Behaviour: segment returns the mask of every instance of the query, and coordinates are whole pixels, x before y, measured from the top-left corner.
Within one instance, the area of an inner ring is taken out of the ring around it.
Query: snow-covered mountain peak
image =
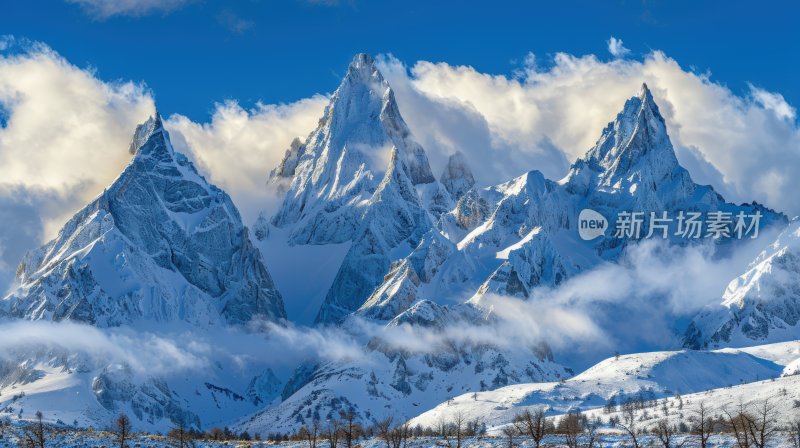
[[[387,169],[393,147],[404,166],[404,171],[414,185],[434,182],[427,156],[421,146],[416,142],[401,115],[392,91],[369,55],[359,54],[354,58],[342,82],[333,95],[316,130],[312,132],[302,145],[293,144],[273,176],[291,180],[282,206],[271,221],[278,227],[294,226],[289,240],[294,244],[322,244],[343,242],[352,238],[358,225],[358,216],[369,199],[375,192]]]
[[[383,78],[376,66],[374,58],[370,55],[365,53],[360,53],[355,55],[348,68],[345,80],[349,80],[352,82],[364,82],[373,78],[379,82],[383,83]]]
[[[137,125],[129,147],[129,154],[135,154],[144,145],[151,136],[157,132],[163,131],[163,123],[160,114],[157,110],[154,116],[149,117],[144,123]]]
[[[639,94],[627,100],[621,112],[616,116],[615,120],[607,125],[596,144],[587,152],[586,156],[574,165],[571,173],[573,177],[583,169],[584,165],[599,174],[599,183],[608,186],[613,186],[636,170],[648,170],[658,177],[656,181],[668,175],[679,166],[673,147],[667,133],[666,124],[652,95],[646,84],[642,84]]]
[[[54,240],[27,255],[18,269],[19,288],[0,301],[0,314],[34,320],[71,320],[104,327],[132,324],[142,321],[181,321],[202,325],[221,323],[245,323],[254,318],[281,320],[286,316],[282,299],[263,263],[260,253],[253,247],[238,211],[227,194],[204,179],[185,155],[175,152],[157,113],[137,128],[131,146],[136,148],[136,154],[117,179],[98,197],[75,214],[64,226]]]
[[[448,157],[448,161],[440,177],[440,181],[451,195],[455,202],[465,193],[475,185],[475,180],[471,169],[463,153],[459,151],[457,151]]]

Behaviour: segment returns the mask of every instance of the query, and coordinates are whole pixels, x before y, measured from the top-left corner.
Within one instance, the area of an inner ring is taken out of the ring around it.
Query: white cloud
[[[266,186],[269,171],[278,164],[294,138],[300,136],[302,141],[316,125],[328,100],[321,94],[289,104],[267,105],[259,103],[251,110],[244,109],[238,103],[231,101],[217,104],[209,123],[197,123],[182,115],[171,116],[166,124],[175,148],[191,157],[202,171],[209,174],[210,180],[231,194],[243,215],[246,224],[251,224],[260,210],[267,208],[274,199]]]
[[[626,56],[630,53],[630,50],[623,45],[623,41],[612,36],[611,36],[607,42],[608,46],[608,50],[614,57],[618,58],[622,58]]]
[[[162,373],[189,370],[204,367],[211,363],[204,357],[209,348],[205,345],[194,340],[160,336],[152,333],[138,332],[126,328],[104,329],[67,322],[57,323],[46,321],[13,321],[0,323],[0,330],[4,336],[0,341],[0,357],[14,356],[18,354],[35,353],[43,347],[91,357],[94,361],[102,363],[125,363],[137,372],[157,375]]]
[[[67,2],[79,5],[86,13],[95,18],[100,20],[104,20],[114,16],[142,16],[154,13],[160,13],[167,14],[186,5],[191,0],[66,0]]]
[[[750,92],[756,102],[766,109],[773,111],[778,118],[784,119],[793,122],[796,117],[796,109],[788,104],[781,94],[769,92],[763,89],[758,88],[750,84]]]
[[[0,243],[5,248],[1,256],[5,268],[0,270],[0,294],[4,289],[23,253],[51,237],[71,214],[98,194],[117,176],[129,159],[127,148],[135,125],[148,117],[154,111],[153,98],[143,85],[130,82],[105,83],[99,80],[92,71],[74,66],[46,46],[39,44],[28,44],[21,54],[0,54],[0,165],[4,168],[0,180],[0,216],[5,224],[0,229]]]

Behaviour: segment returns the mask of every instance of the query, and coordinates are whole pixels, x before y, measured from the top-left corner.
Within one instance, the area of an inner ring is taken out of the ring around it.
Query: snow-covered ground
[[[729,405],[740,397],[750,398],[747,393],[759,392],[755,396],[777,396],[781,387],[795,388],[793,394],[800,394],[800,377],[781,377],[786,367],[796,360],[800,342],[795,341],[743,349],[726,349],[715,351],[695,351],[657,352],[625,355],[607,359],[571,379],[562,382],[517,384],[490,391],[465,393],[409,420],[411,424],[432,427],[441,419],[448,420],[459,414],[469,419],[481,419],[491,428],[507,424],[520,412],[526,409],[545,409],[549,415],[558,415],[575,410],[603,409],[612,397],[618,404],[627,399],[653,400],[673,397],[679,394],[688,398],[707,393],[716,406]]]
[[[99,431],[79,431],[63,430],[48,435],[48,446],[92,448],[106,448],[114,445],[115,439],[114,433]],[[191,446],[197,448],[310,448],[306,441],[288,441],[284,442],[237,440],[218,441],[196,440]],[[160,435],[133,434],[128,446],[143,448],[157,448],[178,446],[176,441]],[[488,435],[464,438],[461,443],[461,448],[508,448],[508,441],[506,437]],[[631,446],[628,438],[619,432],[606,430],[602,427],[598,433],[599,440],[596,446],[611,448],[621,448]],[[456,440],[450,439],[450,445],[439,437],[419,437],[409,439],[404,448],[456,447]],[[708,448],[731,448],[736,446],[734,437],[729,434],[714,434],[708,441]],[[677,434],[673,440],[673,446],[691,448],[700,446],[695,435]],[[388,443],[378,438],[360,439],[356,444],[363,448],[386,448]],[[785,434],[777,434],[773,440],[767,445],[771,448],[793,447]],[[549,435],[543,441],[543,447],[565,447],[563,436]],[[18,439],[8,430],[0,440],[0,448],[15,447]],[[517,435],[513,440],[514,446],[520,448],[532,448],[533,444],[529,439]],[[644,435],[639,439],[643,446],[658,446],[659,442],[652,435]],[[328,447],[328,440],[321,439],[316,442],[318,447]],[[579,442],[586,443],[585,436]]]

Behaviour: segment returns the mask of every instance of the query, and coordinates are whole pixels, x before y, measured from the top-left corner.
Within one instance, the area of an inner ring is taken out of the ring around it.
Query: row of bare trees
[[[693,437],[700,448],[708,448],[711,435],[725,433],[733,437],[736,448],[766,448],[773,442],[782,437],[796,448],[800,448],[800,415],[787,422],[785,416],[780,415],[773,400],[765,399],[746,405],[742,402],[734,408],[723,408],[714,415],[703,401],[692,409],[687,423],[680,419],[676,424],[665,417],[640,430],[633,415],[626,415],[623,422],[615,421],[615,425],[627,435],[633,448],[641,448],[643,437],[650,436],[650,441],[664,448],[675,448],[679,446],[678,440],[686,443],[686,435]]]
[[[766,448],[781,438],[796,448],[800,448],[800,416],[787,423],[784,416],[779,415],[774,402],[767,399],[747,405],[741,404],[734,409],[723,409],[714,416],[706,404],[702,402],[692,409],[687,422],[670,420],[666,417],[645,425],[636,419],[636,414],[622,409],[623,419],[612,417],[608,422],[625,434],[633,448],[640,448],[644,446],[657,446],[665,448],[678,448],[693,438],[698,447],[708,448],[711,435],[723,433],[730,435],[735,441],[736,448]],[[592,422],[582,413],[572,412],[558,418],[547,418],[543,409],[531,410],[526,409],[515,416],[512,424],[503,427],[502,432],[509,448],[516,447],[515,440],[522,438],[529,440],[532,448],[541,448],[547,437],[558,438],[569,448],[592,448],[599,445],[598,428],[600,424],[599,418]],[[637,403],[640,410],[646,408]]]
[[[439,445],[451,448],[461,448],[465,438],[485,434],[485,426],[476,420],[470,420],[460,413],[456,413],[450,420],[440,419],[433,428],[411,427],[406,421],[397,421],[391,417],[379,421],[373,425],[365,427],[359,424],[355,413],[351,411],[343,411],[338,414],[338,418],[327,418],[324,423],[317,418],[308,424],[303,425],[297,432],[289,436],[291,440],[304,441],[309,448],[318,448],[319,444],[327,445],[327,448],[353,448],[361,438],[378,438],[385,443],[386,448],[406,448],[410,439],[417,437],[438,437],[440,441]]]
[[[287,437],[291,440],[307,441],[309,448],[317,448],[318,443],[323,442],[327,442],[329,448],[336,448],[342,444],[347,448],[353,448],[363,436],[372,435],[360,423],[356,414],[352,409],[345,411],[340,411],[337,419],[334,415],[323,423],[318,419],[314,419],[310,424],[304,425],[295,433]]]
[[[714,434],[725,433],[733,438],[736,448],[766,448],[780,439],[800,448],[800,414],[788,423],[779,413],[774,400],[766,399],[746,405],[742,403],[733,408],[723,408],[714,414],[703,401],[694,406],[686,422],[681,411],[677,422],[666,416],[656,421],[637,419],[636,411],[626,412],[628,408],[622,407],[622,419],[612,417],[607,421],[626,435],[632,447],[655,446],[666,448],[678,448],[693,438],[699,448],[709,448],[709,441]],[[440,418],[432,428],[412,427],[406,422],[387,418],[367,427],[361,424],[356,413],[351,410],[339,412],[338,418],[329,418],[324,423],[316,420],[286,438],[305,442],[309,448],[317,448],[320,443],[326,448],[357,448],[361,439],[374,437],[382,441],[386,448],[406,448],[412,438],[423,436],[440,438],[436,445],[449,448],[462,448],[465,438],[484,435],[486,427],[477,420],[470,420],[462,413],[454,413],[450,419]],[[595,448],[600,442],[597,430],[601,423],[598,415],[592,422],[585,414],[574,412],[555,418],[548,418],[543,409],[525,409],[515,416],[512,422],[501,430],[509,448],[514,448],[518,439],[528,439],[532,448],[542,448],[547,437],[557,437],[569,448]],[[204,434],[179,422],[168,433],[167,442],[175,448],[193,448],[198,440],[251,440],[247,433],[236,435],[227,429],[213,428]],[[24,448],[46,448],[50,433],[59,429],[47,425],[41,412],[36,412],[35,419],[20,427],[15,433],[20,446]],[[129,448],[133,433],[131,421],[126,414],[119,414],[113,425],[113,447]],[[10,425],[0,424],[0,432],[10,429]]]

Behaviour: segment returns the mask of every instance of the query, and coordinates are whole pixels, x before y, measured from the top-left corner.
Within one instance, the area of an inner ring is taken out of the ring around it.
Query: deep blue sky
[[[530,50],[540,61],[561,50],[576,55],[591,53],[607,58],[606,41],[611,35],[621,39],[638,59],[653,48],[662,50],[686,67],[712,72],[712,78],[738,92],[746,91],[748,81],[767,90],[780,92],[796,108],[800,103],[800,30],[800,2],[692,1],[639,0],[633,1],[470,2],[330,0],[322,1],[196,0],[169,14],[157,13],[141,17],[115,16],[102,21],[89,16],[79,6],[55,0],[0,0],[0,33],[47,43],[77,66],[94,66],[100,78],[143,81],[154,91],[160,109],[167,115],[178,111],[196,120],[206,120],[216,100],[237,99],[247,106],[258,100],[269,103],[286,102],[334,90],[354,52],[391,53],[408,64],[421,59],[471,65],[483,72],[510,74]],[[225,24],[240,19],[248,22],[250,27],[238,33]]]

